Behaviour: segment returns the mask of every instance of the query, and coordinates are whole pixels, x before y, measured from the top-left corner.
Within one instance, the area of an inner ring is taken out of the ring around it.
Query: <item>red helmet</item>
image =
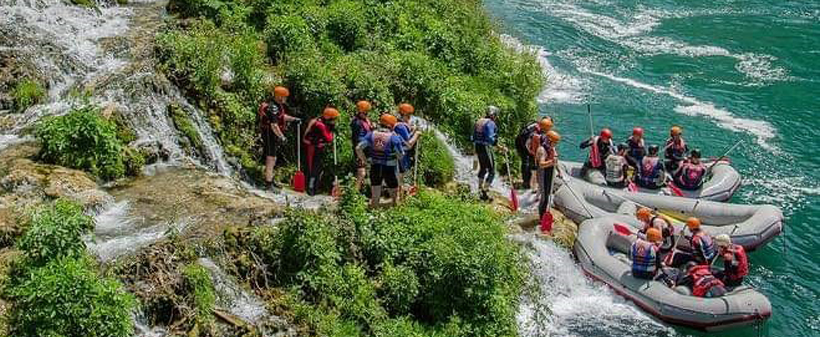
[[[632,135],[643,136],[644,132],[644,130],[643,129],[639,127],[634,127],[632,133],[634,134]]]
[[[610,129],[606,128],[605,128],[601,130],[600,137],[606,140],[611,139],[612,137],[612,133]]]

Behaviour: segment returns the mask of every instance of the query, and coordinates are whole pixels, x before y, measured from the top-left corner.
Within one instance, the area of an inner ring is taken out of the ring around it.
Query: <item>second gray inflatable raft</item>
[[[610,286],[618,294],[630,300],[647,312],[666,322],[702,330],[713,331],[761,323],[771,316],[771,305],[766,297],[748,286],[739,286],[723,296],[715,298],[701,298],[685,294],[668,287],[663,282],[639,279],[632,276],[630,262],[613,256],[610,251],[627,253],[636,236],[623,236],[614,231],[613,224],[619,222],[618,218],[604,217],[586,221],[581,225],[575,244],[574,251],[581,267],[587,275]]]

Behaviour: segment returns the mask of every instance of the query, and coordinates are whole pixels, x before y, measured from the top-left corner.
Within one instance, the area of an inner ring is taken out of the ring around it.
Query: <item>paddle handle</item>
[[[300,120],[297,124],[297,136],[296,140],[297,146],[297,171],[301,171],[301,122]]]

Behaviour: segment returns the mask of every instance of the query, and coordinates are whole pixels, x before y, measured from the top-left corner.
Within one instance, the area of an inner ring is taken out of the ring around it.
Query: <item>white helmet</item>
[[[494,117],[500,112],[500,109],[498,107],[491,105],[487,107],[487,116]]]
[[[715,237],[714,240],[719,247],[727,247],[731,245],[732,243],[730,236],[727,234],[720,234]]]

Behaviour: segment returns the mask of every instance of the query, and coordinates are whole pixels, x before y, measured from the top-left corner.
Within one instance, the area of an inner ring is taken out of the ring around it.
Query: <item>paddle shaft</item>
[[[415,145],[414,162],[414,168],[413,166],[414,174],[414,185],[417,189],[418,187],[418,175],[419,157],[421,141],[420,136]]]
[[[563,177],[564,176],[559,174],[558,176],[565,182],[564,187],[565,185],[577,201],[581,204],[584,209],[588,214],[590,218],[594,218],[593,214],[592,213],[587,207],[585,202],[579,198],[572,188],[571,187],[569,181],[568,181]]]
[[[297,171],[301,171],[301,122],[300,120],[297,124],[297,140],[296,138],[297,146]]]
[[[588,115],[590,131],[591,136],[594,136],[595,134],[593,122],[593,118],[590,104],[587,104]]]
[[[711,172],[711,171],[716,164],[726,157],[738,146],[743,142],[742,138],[741,140],[739,140],[732,146],[726,151],[725,151],[723,155],[717,159],[711,164],[707,170],[707,172]]]

